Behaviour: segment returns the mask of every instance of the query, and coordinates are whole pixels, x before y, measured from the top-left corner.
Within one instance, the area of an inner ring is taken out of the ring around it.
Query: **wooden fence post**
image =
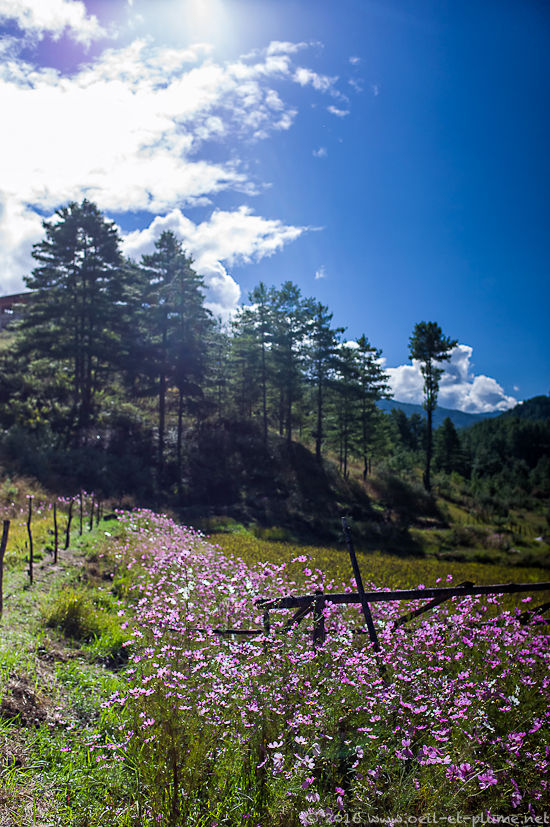
[[[83,533],[83,498],[82,491],[80,491],[79,494],[79,519],[80,517],[79,526],[79,535],[81,536]]]
[[[322,590],[319,589],[315,591],[314,621],[313,640],[314,646],[324,643],[326,638],[325,621],[323,611],[325,607],[325,598]]]
[[[361,604],[369,635],[378,663],[380,673],[383,679],[387,680],[387,671],[380,654],[380,646],[369,605],[366,598],[361,575],[354,549],[350,531],[345,516],[342,519],[342,525],[345,539],[347,544],[354,575],[356,582]]]
[[[32,520],[32,506],[33,498],[29,496],[29,505],[27,523],[27,529],[29,540],[29,567],[28,571],[30,584],[32,585],[33,581],[33,541],[31,524]]]
[[[57,512],[57,504],[54,500],[53,509],[54,533],[54,557],[53,561],[54,565],[57,564],[58,550],[58,535]]]
[[[73,505],[73,501],[71,498],[69,505],[68,519],[66,528],[65,543],[64,548],[66,551],[69,547],[70,541],[70,533],[72,518]]]
[[[1,620],[3,609],[3,568],[4,554],[6,549],[8,538],[10,524],[10,520],[3,520],[3,526],[2,537],[0,543],[0,618]]]
[[[94,496],[92,493],[91,502],[89,519],[88,530],[92,532],[93,526],[94,515],[95,505],[95,501]]]

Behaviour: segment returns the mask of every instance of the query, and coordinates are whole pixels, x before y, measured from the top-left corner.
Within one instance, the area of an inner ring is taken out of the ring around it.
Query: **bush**
[[[110,613],[114,608],[114,598],[109,595],[95,595],[81,588],[66,588],[53,595],[43,607],[42,612],[45,625],[59,630],[67,637],[90,643],[90,651],[93,656],[105,659],[111,663],[119,663],[126,660],[127,654],[123,645],[127,637],[121,628],[117,617]]]
[[[101,626],[98,612],[94,607],[88,595],[82,589],[64,588],[52,598],[43,609],[44,622],[46,626],[60,630],[65,636],[80,640],[88,640],[101,633]]]

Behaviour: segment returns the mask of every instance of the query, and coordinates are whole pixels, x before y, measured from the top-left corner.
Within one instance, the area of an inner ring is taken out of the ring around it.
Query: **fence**
[[[47,505],[51,509],[53,518],[52,527],[49,531],[53,536],[53,565],[57,564],[59,552],[59,536],[58,505],[68,506],[64,546],[65,550],[69,549],[74,502],[79,502],[79,534],[83,535],[84,525],[84,514],[85,504],[89,501],[88,530],[92,530],[95,518],[97,526],[103,514],[103,504],[94,494],[90,495],[81,491],[76,497],[68,498],[59,498],[51,505]],[[26,512],[26,529],[27,539],[24,546],[28,551],[27,559],[29,583],[32,585],[34,577],[34,568],[35,556],[34,551],[35,539],[33,533],[33,521],[36,511],[33,507],[33,497],[29,495]],[[3,611],[3,586],[4,556],[7,546],[10,529],[11,520],[5,519],[3,523],[3,529],[0,541],[0,619]],[[40,503],[39,513],[45,505]]]
[[[321,590],[306,595],[277,598],[257,598],[255,603],[263,612],[263,628],[249,629],[213,629],[215,633],[222,635],[263,635],[267,638],[271,633],[270,611],[296,609],[294,615],[286,621],[281,631],[285,632],[301,622],[308,614],[313,613],[313,646],[324,643],[326,636],[324,610],[327,604],[340,605],[361,604],[366,628],[351,630],[356,634],[368,634],[375,652],[380,653],[379,643],[369,604],[380,602],[428,600],[424,605],[407,612],[395,620],[391,626],[395,629],[451,599],[478,595],[509,594],[527,592],[550,591],[550,581],[480,585],[467,581],[455,586],[430,588],[365,591],[347,522],[343,517],[342,525],[358,590],[354,593],[325,593]],[[519,615],[520,622],[526,623],[550,609],[550,601]],[[385,672],[383,664],[379,661],[381,671]]]

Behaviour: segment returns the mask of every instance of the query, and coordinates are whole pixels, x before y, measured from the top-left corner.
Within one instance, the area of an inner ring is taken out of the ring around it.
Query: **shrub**
[[[44,622],[46,626],[59,629],[65,636],[80,640],[89,640],[95,635],[99,635],[101,631],[101,626],[99,614],[93,605],[88,595],[83,589],[63,588],[49,600],[43,609]]]

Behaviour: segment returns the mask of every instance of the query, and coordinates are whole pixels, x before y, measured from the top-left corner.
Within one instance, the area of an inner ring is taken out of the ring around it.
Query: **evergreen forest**
[[[172,507],[194,518],[224,514],[266,526],[285,525],[322,535],[323,518],[347,510],[362,521],[407,528],[421,517],[446,523],[433,495],[456,497],[471,511],[505,520],[511,509],[523,508],[545,513],[550,489],[550,398],[542,396],[523,403],[513,410],[461,430],[448,418],[432,434],[431,416],[437,402],[438,377],[454,341],[445,338],[435,323],[419,323],[410,339],[411,355],[422,359],[427,391],[423,414],[381,410],[377,403],[390,396],[379,348],[364,334],[352,341],[334,324],[331,310],[287,280],[277,287],[258,283],[230,323],[223,324],[207,310],[204,283],[174,232],[164,231],[155,243],[154,251],[136,262],[123,256],[117,227],[86,199],[60,209],[53,220],[44,222],[44,239],[34,247],[35,268],[24,280],[30,295],[19,320],[2,332],[0,339],[0,451],[5,473],[28,474],[55,491],[95,490],[101,496]],[[437,337],[431,359],[424,353],[428,334]]]

